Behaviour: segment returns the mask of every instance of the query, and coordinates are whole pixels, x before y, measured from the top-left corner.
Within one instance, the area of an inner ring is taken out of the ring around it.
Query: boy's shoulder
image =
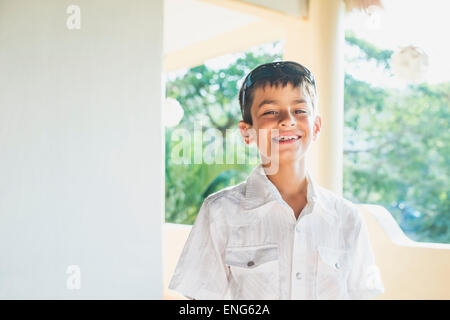
[[[207,196],[204,201],[206,203],[210,206],[225,205],[234,205],[238,206],[245,195],[246,180],[238,184],[227,187],[213,193]]]
[[[224,188],[209,195],[204,200],[203,204],[207,209],[207,213],[210,223],[227,224],[231,221],[233,221],[237,214],[239,216],[241,202],[245,194],[245,187],[246,181],[245,181],[235,185]]]
[[[342,221],[349,220],[356,221],[360,221],[362,215],[358,205],[354,203],[340,195],[334,192],[319,185],[317,185],[317,189],[320,199],[321,203],[327,208],[336,212],[341,220]]]

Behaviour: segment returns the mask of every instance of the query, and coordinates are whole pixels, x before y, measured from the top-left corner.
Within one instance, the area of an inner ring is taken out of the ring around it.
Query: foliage
[[[450,82],[437,85],[412,85],[406,90],[398,90],[372,87],[369,83],[357,80],[346,73],[345,80],[344,178],[344,197],[355,202],[379,204],[388,209],[409,237],[417,241],[450,243],[450,236],[448,228],[450,223],[449,174],[450,155],[449,151],[450,139],[448,128],[450,117]],[[415,221],[420,221],[420,228],[408,228]],[[371,55],[380,61],[386,60],[384,55]],[[352,46],[362,42],[351,41]],[[417,217],[412,216],[413,212]]]
[[[361,56],[360,54],[359,62],[363,61],[368,61],[372,60],[376,62],[377,65],[382,66],[386,69],[390,69],[389,60],[394,51],[388,50],[383,50],[378,48],[372,44],[362,39],[356,37],[352,31],[348,30],[346,32],[346,43],[349,45],[358,47],[360,50]]]

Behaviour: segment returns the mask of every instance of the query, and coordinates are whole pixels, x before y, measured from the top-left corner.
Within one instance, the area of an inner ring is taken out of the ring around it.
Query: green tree
[[[390,89],[375,87],[366,82],[357,80],[346,73],[345,82],[344,196],[354,202],[379,204],[388,209],[409,237],[418,241],[450,243],[450,236],[448,227],[450,223],[449,176],[449,153],[450,139],[448,127],[450,115],[449,109],[450,82],[437,85],[410,85],[407,90]],[[372,45],[357,39],[351,33],[346,35],[348,44],[359,47],[361,54],[358,59],[374,60],[389,73],[390,69],[388,60],[392,52],[378,49]],[[415,217],[416,225],[407,225],[413,223],[404,220],[409,208],[423,218]],[[408,208],[398,208],[398,203]],[[353,63],[361,61],[348,61]]]

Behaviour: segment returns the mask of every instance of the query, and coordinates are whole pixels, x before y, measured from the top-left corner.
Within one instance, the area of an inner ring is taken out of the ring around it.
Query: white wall
[[[83,299],[133,298],[161,299],[162,295],[161,227],[163,220],[163,151],[161,123],[163,0],[121,0],[46,0],[42,1],[0,0],[0,299],[28,298]],[[72,3],[81,8],[81,30],[68,30],[66,26],[67,8]],[[69,264],[81,267],[81,289],[69,290],[66,285],[69,275],[65,273]]]

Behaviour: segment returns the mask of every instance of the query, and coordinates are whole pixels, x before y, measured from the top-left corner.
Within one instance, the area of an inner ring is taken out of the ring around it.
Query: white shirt
[[[200,299],[370,299],[385,291],[369,240],[367,227],[358,208],[349,201],[316,184],[307,169],[307,204],[296,219],[293,210],[282,198],[278,190],[267,177],[262,166],[258,165],[245,182],[219,191],[207,197],[203,203],[181,255],[168,288],[177,291],[189,298]]]

